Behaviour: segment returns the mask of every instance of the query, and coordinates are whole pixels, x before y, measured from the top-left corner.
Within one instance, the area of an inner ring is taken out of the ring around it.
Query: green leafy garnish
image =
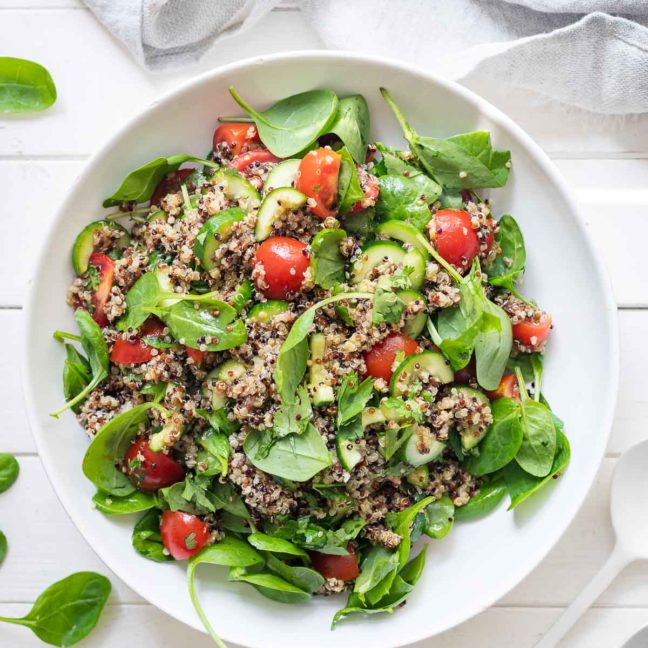
[[[57,96],[56,88],[50,73],[41,65],[35,62],[23,59],[10,57],[0,57],[0,113],[18,113],[42,111],[55,103]]]
[[[10,488],[14,484],[18,477],[20,470],[20,466],[15,456],[9,453],[0,453],[0,493],[4,492]]]

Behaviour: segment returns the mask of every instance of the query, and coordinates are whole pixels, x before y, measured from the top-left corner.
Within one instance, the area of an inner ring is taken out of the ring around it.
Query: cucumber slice
[[[423,254],[425,260],[429,259],[431,255],[430,251],[431,245],[424,235],[414,226],[406,222],[398,220],[389,220],[377,226],[376,233],[379,236],[383,236],[409,245],[416,249]]]
[[[338,433],[336,437],[336,450],[339,461],[345,470],[350,471],[362,460],[362,454],[359,449],[358,445],[358,441],[347,438],[342,434]]]
[[[464,450],[470,450],[476,446],[483,438],[488,430],[488,428],[481,429],[476,425],[460,430],[461,443]],[[487,396],[482,391],[465,386],[459,386],[454,388],[460,396],[462,396],[467,400],[476,401],[480,404],[485,405],[490,407],[490,402]]]
[[[104,227],[108,227],[122,234],[120,238],[116,240],[116,246],[120,249],[126,248],[130,242],[130,236],[127,230],[117,223],[109,221],[101,220],[89,224],[79,233],[73,245],[72,252],[72,261],[75,272],[79,275],[83,274],[88,270],[89,260],[94,251],[94,240],[95,232]]]
[[[371,425],[381,424],[386,422],[386,418],[381,409],[377,407],[368,407],[363,410],[361,417],[362,425],[363,429],[368,427]]]
[[[407,252],[403,260],[403,268],[408,267],[412,269],[409,278],[411,283],[412,289],[419,290],[422,288],[425,281],[426,269],[426,261],[422,254],[416,248]]]
[[[246,373],[247,369],[242,363],[234,360],[228,360],[212,370],[206,377],[201,390],[202,395],[211,398],[211,404],[213,410],[223,409],[226,405],[227,401],[227,397],[217,390],[208,384],[212,381],[222,381],[228,384],[231,384],[242,377]]]
[[[386,262],[390,261],[398,265],[402,265],[405,258],[406,254],[401,245],[393,241],[374,241],[366,246],[363,250],[361,256],[354,262],[351,273],[351,284],[358,284],[369,277],[372,270]]]
[[[276,165],[269,173],[263,187],[263,193],[268,194],[273,190],[279,188],[290,188],[294,187],[301,159],[288,159]]]
[[[249,311],[248,316],[248,320],[260,323],[266,323],[271,321],[275,317],[289,309],[289,303],[281,300],[269,300],[265,302],[253,305]]]
[[[425,329],[428,317],[426,310],[424,310],[417,314],[409,317],[405,320],[404,331],[411,338],[416,339],[423,331]],[[422,294],[414,290],[402,290],[397,293],[397,295],[402,302],[406,305],[412,302],[419,300],[426,304],[426,300]]]
[[[253,283],[248,279],[246,279],[238,286],[236,290],[228,300],[228,301],[235,309],[239,313],[244,309],[251,300],[253,295]]]
[[[446,446],[447,445],[435,439],[430,429],[424,426],[419,425],[415,426],[411,435],[401,450],[401,456],[404,460],[415,468],[424,465],[433,461],[441,456]]]
[[[254,187],[248,181],[235,170],[231,170],[218,171],[211,180],[212,185],[217,186],[222,190],[228,200],[238,202],[239,206],[249,212],[258,208],[260,203],[260,196]]]
[[[310,358],[311,362],[309,376],[309,390],[311,397],[314,406],[319,407],[333,403],[335,399],[333,387],[327,383],[328,373],[324,365],[324,358],[326,351],[326,343],[325,336],[321,333],[316,333],[310,336]]]
[[[272,233],[272,226],[274,222],[287,212],[297,210],[306,204],[307,196],[293,188],[279,188],[270,192],[264,199],[259,209],[255,233],[256,241],[262,241],[269,237]]]
[[[225,210],[210,218],[203,224],[195,238],[194,247],[194,253],[203,268],[208,272],[215,267],[214,254],[217,248],[228,238],[231,233],[234,223],[241,221],[247,216],[246,211],[240,208],[231,208]]]
[[[429,484],[430,479],[428,466],[425,464],[416,468],[406,475],[406,480],[412,485],[416,487],[421,489],[426,488]]]
[[[411,388],[419,379],[420,374],[423,372],[430,374],[438,383],[444,384],[451,383],[454,379],[454,373],[447,361],[441,353],[430,351],[423,351],[423,352],[409,356],[402,361],[393,374],[390,385],[391,394],[394,396],[400,396],[407,395]]]

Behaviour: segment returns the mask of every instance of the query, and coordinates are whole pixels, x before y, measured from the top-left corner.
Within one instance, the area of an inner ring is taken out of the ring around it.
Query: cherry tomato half
[[[375,378],[381,378],[388,382],[391,378],[393,373],[393,366],[397,355],[401,352],[407,357],[417,352],[419,348],[416,341],[404,334],[394,332],[372,347],[369,351],[365,352],[364,357],[367,368],[367,374]]]
[[[512,326],[513,337],[526,346],[536,349],[540,347],[546,340],[551,330],[552,324],[552,319],[549,314],[543,312],[538,319],[528,320],[523,321]]]
[[[313,568],[326,578],[333,578],[345,581],[354,580],[360,573],[357,559],[353,545],[348,545],[347,550],[350,552],[346,555],[334,555],[315,552],[310,552]]]
[[[432,237],[440,256],[452,265],[461,268],[468,268],[479,251],[480,243],[477,235],[471,224],[471,219],[468,213],[462,210],[444,209],[436,212]]]
[[[152,195],[150,201],[150,206],[160,205],[163,198],[170,193],[176,193],[181,190],[181,186],[186,178],[193,172],[193,169],[187,168],[189,169],[180,169],[166,174],[157,186]]]
[[[228,146],[233,156],[235,156],[261,145],[261,143],[256,126],[250,123],[240,123],[224,123],[219,125],[214,132],[213,141],[213,148],[215,149],[224,144]]]
[[[359,201],[352,206],[351,211],[352,213],[356,213],[364,209],[369,206],[373,206],[378,198],[380,189],[379,180],[374,176],[366,172],[363,174],[359,173],[361,185],[365,195],[364,199]]]
[[[114,275],[114,261],[105,254],[94,252],[89,258],[89,264],[95,267],[99,271],[100,277],[100,281],[94,291],[92,299],[94,311],[92,316],[96,323],[103,327],[107,325],[108,319],[105,310],[105,306],[110,296]]]
[[[503,397],[507,397],[519,401],[520,399],[520,394],[518,382],[516,376],[513,374],[507,374],[501,377],[500,383],[496,389],[491,391],[486,391],[490,400],[496,400]]]
[[[299,166],[295,188],[316,201],[316,205],[311,208],[311,212],[323,220],[330,216],[335,216],[336,212],[334,206],[337,199],[339,173],[341,161],[341,156],[330,148],[326,147],[311,151],[305,155]]]
[[[165,325],[156,318],[150,317],[142,326],[136,339],[132,340],[127,340],[121,337],[117,338],[110,353],[110,359],[113,363],[121,365],[132,364],[139,364],[147,362],[153,358],[152,348],[139,338],[147,336],[156,336],[161,334]]]
[[[134,440],[128,450],[124,459],[124,467],[129,477],[138,490],[145,492],[154,492],[160,489],[171,485],[184,479],[185,471],[181,465],[164,453],[151,451],[147,439],[142,438]]]
[[[261,164],[269,162],[279,162],[280,158],[277,157],[268,150],[261,148],[260,148],[237,155],[237,156],[232,159],[228,166],[242,173],[252,164],[255,163]]]
[[[288,237],[277,236],[267,239],[257,248],[254,265],[261,264],[265,272],[265,282],[268,286],[262,289],[265,296],[271,299],[285,299],[291,293],[300,292],[304,274],[311,264],[306,250],[307,246],[303,243]]]
[[[165,510],[162,516],[160,531],[163,545],[174,559],[181,560],[191,557],[199,551],[208,541],[210,534],[208,527],[199,517],[178,511]]]

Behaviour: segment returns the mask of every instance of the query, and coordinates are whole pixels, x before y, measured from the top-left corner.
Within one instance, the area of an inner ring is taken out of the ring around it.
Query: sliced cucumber
[[[212,410],[224,409],[227,401],[227,397],[219,391],[212,387],[209,383],[215,381],[222,381],[227,384],[231,384],[245,375],[247,368],[240,362],[233,360],[228,360],[212,370],[206,377],[201,390],[202,395],[211,398]]]
[[[248,320],[259,323],[267,323],[274,319],[278,315],[289,309],[289,303],[282,300],[269,300],[265,302],[256,304],[251,307],[248,314]]]
[[[239,206],[249,212],[258,208],[260,203],[260,196],[250,182],[234,170],[224,170],[216,173],[211,180],[212,185],[217,186],[222,190],[228,200],[238,202]]]
[[[416,248],[407,252],[403,260],[403,267],[411,268],[411,272],[409,275],[412,289],[419,290],[422,288],[425,281],[426,269],[426,261],[422,254]]]
[[[381,409],[377,407],[368,407],[363,410],[361,417],[362,425],[363,429],[373,425],[381,424],[386,422],[386,418]]]
[[[420,251],[426,260],[431,257],[430,249],[431,245],[422,232],[412,225],[406,222],[398,220],[389,220],[379,225],[376,229],[376,234],[405,243]]]
[[[84,274],[88,269],[89,259],[95,250],[94,248],[95,244],[94,237],[96,232],[103,227],[107,227],[121,233],[121,237],[116,240],[115,245],[120,249],[126,248],[130,242],[130,236],[127,230],[117,223],[103,220],[91,223],[84,228],[79,234],[75,240],[72,250],[72,261],[75,272],[79,275]]]
[[[294,187],[301,159],[288,159],[276,165],[269,173],[263,187],[263,193],[268,194],[273,190],[279,188],[290,188]]]
[[[168,213],[161,209],[159,209],[147,216],[147,222],[162,221],[166,222],[168,218]]]
[[[345,470],[350,471],[362,460],[362,454],[359,449],[357,440],[353,440],[344,436],[344,434],[338,433],[336,437],[336,450],[339,461]]]
[[[293,188],[280,188],[272,191],[265,197],[258,211],[255,235],[257,241],[262,241],[269,237],[272,233],[272,226],[274,222],[287,212],[297,210],[306,204],[307,196]]]
[[[429,484],[430,479],[428,466],[425,464],[416,468],[406,475],[406,480],[411,484],[416,487],[421,489],[426,488]]]
[[[311,362],[309,376],[309,390],[312,400],[314,406],[319,407],[333,403],[335,399],[333,387],[327,381],[328,377],[328,373],[324,365],[324,359],[326,351],[326,340],[324,334],[320,333],[316,333],[310,336],[310,358]]]
[[[401,450],[401,456],[404,460],[415,468],[421,466],[437,459],[441,456],[446,446],[447,445],[435,439],[430,429],[424,426],[418,425],[414,427],[413,432]]]
[[[375,241],[365,246],[361,255],[353,264],[351,275],[351,284],[358,284],[369,277],[373,269],[387,262],[392,262],[397,265],[402,265],[405,258],[406,254],[401,245],[393,241]]]
[[[235,308],[238,314],[244,309],[251,300],[253,295],[253,283],[248,279],[246,279],[238,286],[236,290],[227,301]]]
[[[410,390],[419,380],[421,373],[426,372],[439,383],[444,384],[451,383],[454,378],[454,373],[447,361],[441,353],[430,351],[424,351],[405,358],[396,369],[393,374],[390,385],[391,394],[394,396],[400,396],[407,395]]]
[[[194,245],[194,254],[200,262],[202,267],[208,271],[214,269],[214,254],[217,248],[230,236],[233,226],[236,222],[242,221],[246,216],[246,211],[241,208],[231,208],[223,211],[210,218],[203,224],[195,238]]]
[[[476,446],[483,438],[486,434],[488,427],[481,429],[479,425],[474,425],[460,430],[461,443],[464,450],[470,450]],[[487,396],[482,391],[465,386],[459,386],[455,388],[458,394],[468,400],[490,407],[490,402]]]
[[[416,339],[423,331],[425,329],[428,317],[426,310],[420,312],[405,319],[404,332],[410,337]],[[419,300],[426,305],[426,300],[422,294],[414,290],[402,290],[397,293],[397,295],[402,302],[406,305],[415,301]]]

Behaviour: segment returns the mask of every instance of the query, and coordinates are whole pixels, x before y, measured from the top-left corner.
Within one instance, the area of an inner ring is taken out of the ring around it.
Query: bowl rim
[[[473,91],[422,67],[387,57],[340,50],[304,49],[251,57],[213,68],[177,85],[145,105],[132,117],[106,137],[103,143],[84,163],[81,171],[73,181],[58,206],[42,240],[30,269],[27,294],[23,310],[27,332],[23,337],[23,351],[21,356],[23,393],[29,426],[41,461],[53,490],[64,509],[90,547],[111,572],[150,604],[182,623],[207,634],[196,614],[193,621],[178,615],[172,606],[155,602],[140,592],[135,577],[123,572],[112,558],[101,555],[87,539],[86,526],[67,504],[65,495],[52,477],[52,465],[38,420],[28,369],[30,362],[29,325],[35,305],[35,277],[39,275],[45,262],[44,252],[59,222],[70,208],[76,187],[94,172],[94,167],[110,147],[128,131],[146,118],[150,110],[200,86],[213,78],[235,73],[241,70],[277,61],[325,60],[335,63],[353,61],[381,66],[397,74],[403,72],[421,77],[424,81],[439,85],[475,107],[479,112],[517,139],[550,180],[560,198],[570,210],[588,252],[597,260],[594,278],[604,302],[605,322],[610,331],[607,350],[612,372],[609,378],[610,392],[606,396],[601,428],[607,432],[599,437],[594,461],[584,469],[582,479],[587,485],[576,498],[573,516],[560,523],[554,537],[521,574],[513,578],[503,576],[495,593],[489,595],[487,604],[481,609],[468,612],[430,634],[422,627],[397,644],[392,644],[395,648],[436,636],[462,624],[495,604],[528,576],[556,545],[575,518],[591,488],[605,454],[611,431],[618,395],[619,373],[619,348],[618,309],[605,263],[564,178],[543,149],[515,122],[502,111]],[[236,643],[241,641],[223,634],[222,639]]]

